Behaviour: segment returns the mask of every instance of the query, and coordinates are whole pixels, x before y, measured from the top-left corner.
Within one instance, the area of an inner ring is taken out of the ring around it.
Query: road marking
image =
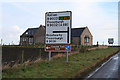
[[[113,56],[109,59],[109,60],[105,62],[99,67],[89,75],[88,76],[85,80],[86,80],[91,77],[99,70],[106,64],[112,60],[114,56],[115,57],[117,55],[119,54],[117,54]]]

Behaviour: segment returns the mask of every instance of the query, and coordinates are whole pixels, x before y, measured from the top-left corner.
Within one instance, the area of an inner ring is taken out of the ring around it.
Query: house
[[[35,36],[33,36],[37,30],[39,28],[28,28],[20,37],[20,45],[22,45],[33,44],[34,43],[34,39],[33,41],[34,37]]]
[[[45,44],[45,26],[43,26],[41,25],[38,29],[34,35],[34,44]]]
[[[40,26],[39,28],[28,28],[20,37],[20,45],[36,44],[45,44],[45,26],[41,25]],[[92,45],[93,37],[91,33],[88,28],[89,27],[83,27],[81,28],[72,28],[71,31],[71,38],[72,36],[71,40],[72,38],[71,42],[72,44],[79,45]]]
[[[36,44],[41,43],[39,44],[44,44],[45,28],[45,26],[40,25],[40,27],[38,28],[28,28],[20,37],[20,45],[30,45],[28,44],[32,45],[30,44]]]
[[[72,43],[72,44],[79,45],[92,45],[93,43],[92,44],[93,40],[93,37],[91,33],[88,28],[89,27],[83,27],[81,28],[72,28],[71,32],[72,34],[71,33],[72,37],[72,41],[71,39]]]

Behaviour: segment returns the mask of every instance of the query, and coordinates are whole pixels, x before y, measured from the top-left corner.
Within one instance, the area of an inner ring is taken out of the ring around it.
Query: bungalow
[[[93,41],[93,37],[91,33],[88,28],[89,27],[82,27],[80,28],[72,28],[72,35],[71,33],[72,37],[72,44],[81,45],[92,45]]]

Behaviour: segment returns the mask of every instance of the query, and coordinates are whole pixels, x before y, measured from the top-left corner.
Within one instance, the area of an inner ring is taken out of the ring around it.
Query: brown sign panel
[[[69,44],[47,44],[45,48],[45,51],[65,51],[63,52],[67,51],[70,51],[71,49]]]

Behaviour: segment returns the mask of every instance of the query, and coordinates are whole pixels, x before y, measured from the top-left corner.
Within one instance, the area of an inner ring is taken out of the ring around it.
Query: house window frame
[[[30,45],[33,44],[33,38],[30,37],[29,39],[29,43]]]
[[[23,37],[22,40],[23,42],[26,41],[26,38]]]
[[[84,43],[89,43],[90,40],[88,39],[90,39],[88,35],[85,35],[84,38]]]

